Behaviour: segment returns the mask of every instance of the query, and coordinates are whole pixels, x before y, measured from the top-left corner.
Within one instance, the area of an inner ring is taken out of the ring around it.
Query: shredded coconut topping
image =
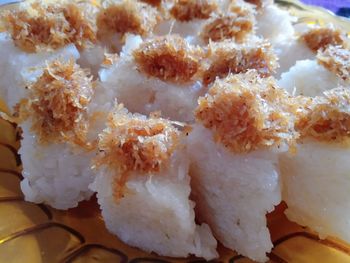
[[[88,128],[87,107],[93,95],[94,89],[91,77],[72,60],[67,62],[63,62],[56,60],[47,65],[42,74],[34,83],[28,86],[30,94],[27,99],[21,102],[20,109],[20,116],[22,120],[31,119],[32,123],[32,130],[37,134],[39,143],[43,143],[60,141],[73,143],[82,146],[88,146],[86,139]]]
[[[251,70],[244,74],[230,75],[224,79],[217,79],[206,96],[199,99],[199,105],[195,111],[196,119],[214,132],[214,137],[215,141],[219,142],[232,151],[238,153],[246,153],[261,148],[279,146],[286,143],[293,144],[296,136],[294,129],[294,121],[293,116],[289,111],[289,104],[294,103],[285,90],[276,87],[276,82],[272,77],[266,78],[261,78],[255,70]]]
[[[2,16],[7,29],[11,35],[16,46],[27,52],[36,52],[41,50],[54,49],[60,48],[70,43],[76,44],[79,49],[85,48],[86,46],[90,45],[96,41],[96,31],[94,27],[94,22],[89,20],[78,5],[74,3],[44,5],[40,2],[36,2],[26,9],[16,10],[5,12]]]
[[[308,47],[313,51],[316,52],[321,49],[325,49],[328,45],[334,45],[338,46],[338,45],[342,46],[346,44],[346,36],[344,33],[337,29],[335,29],[323,27],[324,28],[315,28],[310,30],[301,36],[301,37],[305,42]]]
[[[171,8],[170,13],[173,17],[180,21],[189,21],[195,19],[207,19],[210,17],[211,13],[217,9],[218,5],[216,0],[176,0],[174,6]]]
[[[141,115],[133,115],[127,112],[123,105],[120,105],[108,116],[107,127],[99,136],[99,147],[100,153],[95,161],[96,167],[104,165],[117,172],[118,176],[116,194],[119,198],[123,196],[123,188],[127,179],[131,172],[135,172],[144,174],[155,173],[159,172],[168,162],[171,156],[178,144],[180,132],[172,126],[170,122],[166,120],[152,116],[148,119]]]
[[[319,96],[314,98],[310,98],[300,97],[299,100],[301,102],[301,106],[297,115],[296,129],[300,132],[301,138],[310,137],[320,141],[341,141],[346,138],[349,138],[350,134],[350,89],[340,87],[324,92],[323,96]]]
[[[138,68],[142,72],[150,76],[158,78],[165,81],[180,83],[191,81],[194,76],[200,68],[200,61],[203,51],[198,47],[191,46],[181,37],[177,35],[169,35],[167,36],[154,38],[143,43],[133,53],[134,58]]]
[[[204,41],[208,43],[210,40],[216,42],[221,41],[227,39],[231,39],[241,44],[251,32],[252,33],[254,29],[255,19],[255,13],[253,8],[249,8],[245,6],[241,6],[231,5],[228,13],[222,14],[217,14],[210,18],[202,30],[201,35]]]
[[[337,75],[345,81],[350,81],[350,51],[349,49],[345,49],[338,46],[329,46],[324,50],[319,50],[317,54],[318,63],[319,63],[329,70]]]
[[[155,7],[160,7],[162,2],[162,0],[140,0],[143,2],[151,5]]]
[[[97,20],[98,34],[99,38],[107,37],[115,33],[119,33],[123,34],[128,33],[141,34],[139,35],[145,36],[151,33],[156,25],[158,21],[159,17],[158,11],[153,7],[147,4],[136,1],[130,0],[125,0],[118,3],[111,2],[109,5],[102,9],[98,15]]]
[[[274,73],[278,65],[276,56],[273,52],[271,45],[267,42],[262,42],[252,46],[244,45],[237,45],[225,42],[219,42],[221,43],[209,45],[208,56],[210,62],[205,71],[203,77],[203,83],[207,85],[215,81],[216,77],[222,78],[227,76],[230,73],[236,74],[239,73],[243,73],[251,69],[255,69],[261,77],[267,77]]]

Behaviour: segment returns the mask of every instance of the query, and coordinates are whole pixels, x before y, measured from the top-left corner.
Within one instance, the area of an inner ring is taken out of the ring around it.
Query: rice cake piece
[[[281,200],[281,194],[278,159],[280,153],[288,150],[289,145],[293,146],[296,136],[293,115],[288,111],[293,103],[284,90],[277,87],[275,81],[271,78],[264,79],[259,77],[258,73],[253,70],[243,74],[229,75],[226,79],[216,80],[205,97],[200,98],[196,113],[197,122],[188,136],[188,147],[191,160],[191,170],[193,194],[197,204],[196,208],[201,221],[209,224],[215,236],[223,245],[236,251],[240,254],[261,262],[267,260],[266,254],[271,250],[272,246],[268,229],[266,225],[266,213],[270,212]]]
[[[38,78],[28,86],[28,96],[22,100],[19,109],[20,126],[23,131],[20,152],[22,157],[23,169],[23,179],[21,183],[21,188],[27,201],[38,203],[45,203],[57,209],[67,209],[77,206],[79,201],[89,199],[93,192],[87,187],[93,180],[93,173],[90,168],[90,162],[96,151],[94,140],[97,140],[98,128],[98,123],[92,120],[92,116],[103,109],[100,103],[95,103],[100,92],[95,93],[96,87],[87,72],[82,69],[73,61],[64,61],[56,60],[49,63]],[[103,122],[103,111],[99,115],[99,119]]]
[[[188,174],[189,164],[185,149],[181,143],[181,132],[174,127],[172,123],[157,116],[148,117],[138,114],[130,114],[121,104],[110,114],[107,124],[107,128],[100,134],[99,147],[100,152],[95,162],[96,178],[91,188],[97,192],[97,196],[107,228],[127,244],[140,248],[148,252],[155,252],[160,255],[179,257],[185,257],[191,254],[210,260],[218,256],[216,249],[217,244],[207,224],[195,225],[194,203],[188,199],[191,191],[190,184],[190,178]]]
[[[350,123],[350,91],[346,88],[336,88],[314,98],[304,97],[297,98],[300,106],[297,116],[296,127],[300,134],[299,142],[296,148],[295,154],[285,154],[281,156],[281,170],[283,182],[283,200],[287,203],[288,207],[285,213],[289,219],[303,226],[307,226],[318,233],[321,239],[331,235],[350,243],[348,212],[350,208],[348,190],[350,186],[349,175],[350,168],[348,160],[350,155],[349,145]]]

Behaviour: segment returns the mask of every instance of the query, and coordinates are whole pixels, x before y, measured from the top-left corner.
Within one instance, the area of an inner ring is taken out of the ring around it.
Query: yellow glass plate
[[[46,206],[25,202],[19,186],[21,175],[20,161],[17,152],[19,145],[19,138],[16,127],[0,118],[0,262],[124,262],[136,263],[151,262],[204,262],[195,258],[179,259],[160,257],[154,254],[149,254],[128,246],[124,244],[106,230],[95,199],[82,203],[76,208],[65,211],[59,211]],[[271,262],[350,262],[350,246],[334,239],[319,240],[314,233],[287,220],[283,213],[285,206],[282,202],[274,212],[268,215],[268,222],[274,247],[269,256]],[[276,0],[277,4],[289,10],[293,15],[297,16],[299,22],[316,23],[322,24],[332,22],[350,33],[350,21],[336,16],[320,8],[306,6],[295,0]],[[220,259],[212,262],[252,262],[219,245]],[[0,100],[0,111],[6,112],[6,107],[4,102]]]

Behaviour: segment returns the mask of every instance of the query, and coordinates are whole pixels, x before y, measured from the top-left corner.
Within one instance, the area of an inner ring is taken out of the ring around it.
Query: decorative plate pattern
[[[82,203],[76,208],[65,211],[59,211],[46,206],[29,203],[24,201],[19,185],[21,178],[21,165],[17,150],[19,146],[19,134],[15,126],[0,118],[0,262],[120,262],[140,263],[153,262],[205,262],[197,258],[179,259],[159,257],[154,254],[148,254],[124,244],[106,230],[95,199]],[[274,212],[268,215],[268,222],[273,242],[275,246],[269,257],[271,262],[350,262],[350,246],[346,245],[335,239],[319,240],[314,233],[287,220],[283,213],[285,206],[282,202]],[[292,0],[276,0],[277,4],[287,9],[301,21],[311,23],[321,23],[334,22],[350,33],[350,21],[340,18],[320,8],[309,7]],[[251,261],[223,247],[219,247],[220,259],[211,262],[235,262],[243,263]],[[0,101],[0,111],[6,112],[5,102]]]

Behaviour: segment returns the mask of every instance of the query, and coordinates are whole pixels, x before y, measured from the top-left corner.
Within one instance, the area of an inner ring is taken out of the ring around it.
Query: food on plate
[[[348,224],[348,167],[350,123],[350,48],[347,33],[333,25],[312,25],[303,23],[269,0],[150,0],[46,1],[28,0],[20,3],[15,10],[0,12],[0,96],[8,105],[11,115],[5,118],[17,123],[22,132],[20,153],[23,165],[21,188],[27,201],[47,204],[62,210],[74,207],[96,194],[107,229],[129,245],[164,256],[185,257],[192,255],[210,260],[218,257],[217,242],[255,261],[266,262],[273,247],[265,216],[284,200],[287,205],[286,213],[288,218],[319,233],[320,237],[334,236],[350,243]]]

